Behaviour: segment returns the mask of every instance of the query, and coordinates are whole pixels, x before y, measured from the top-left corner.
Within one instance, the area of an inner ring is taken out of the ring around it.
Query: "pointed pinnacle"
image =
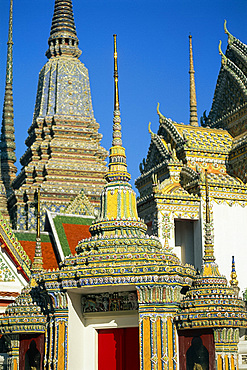
[[[122,145],[121,119],[120,114],[119,94],[118,81],[118,74],[117,51],[117,35],[113,35],[114,39],[114,99],[113,130],[113,134],[112,147],[110,148],[109,163],[109,170],[106,176],[107,182],[116,181],[129,181],[131,177],[127,170],[126,157],[125,153],[125,149]]]
[[[78,41],[74,19],[72,0],[55,0],[54,12],[52,22],[51,30],[49,40],[48,39],[49,48],[46,54],[48,58],[63,55],[68,56],[72,56],[77,58],[82,54],[78,47],[79,39]]]
[[[6,76],[6,80],[4,101],[2,121],[1,136],[1,142],[0,146],[1,150],[1,177],[3,181],[4,185],[6,189],[7,196],[12,192],[11,183],[15,179],[17,170],[16,166],[13,164],[16,162],[15,149],[14,121],[13,106],[13,41],[12,37],[13,33],[13,0],[10,0],[9,25],[7,48],[7,57]]]
[[[191,34],[190,36],[189,34],[189,40],[190,60],[190,68],[189,72],[190,76],[190,125],[193,126],[198,126],[197,106],[196,94],[195,81],[195,73],[193,61],[192,39],[192,38]]]

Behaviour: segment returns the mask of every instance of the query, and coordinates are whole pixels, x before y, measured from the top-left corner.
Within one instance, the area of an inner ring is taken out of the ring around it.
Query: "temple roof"
[[[135,181],[139,182],[139,179],[150,175],[154,168],[161,166],[167,166],[170,161],[178,162],[181,157],[180,155],[183,151],[190,161],[193,159],[195,161],[202,159],[198,158],[203,156],[204,161],[211,161],[211,157],[200,153],[208,153],[214,155],[216,154],[220,156],[224,162],[232,146],[233,139],[230,133],[226,130],[204,127],[195,127],[190,125],[186,125],[182,123],[178,123],[166,117],[160,113],[158,104],[157,113],[158,111],[160,125],[157,134],[154,134],[151,130],[149,124],[149,131],[151,134],[151,141],[146,160],[144,160],[140,165],[141,176]]]
[[[50,212],[48,210],[47,215],[47,223],[46,228],[49,229],[53,236],[55,251],[57,258],[58,262],[62,261],[66,256],[75,254],[75,249],[79,241],[83,239],[89,238],[91,235],[89,231],[89,228],[94,218],[93,216],[83,216],[75,215],[71,214]]]
[[[53,269],[58,267],[59,262],[56,255],[54,248],[54,242],[53,244],[52,236],[47,233],[41,233],[41,243],[43,259],[43,265],[44,269]],[[35,253],[36,240],[36,236],[35,233],[21,232],[16,232],[17,237],[23,249],[28,256],[31,262],[33,262]]]
[[[174,124],[174,125],[180,135],[185,138],[187,147],[193,147],[194,150],[198,149],[207,151],[220,152],[227,152],[231,149],[232,141],[232,136],[225,130],[210,129],[201,127],[194,128],[188,125],[178,124]]]
[[[247,99],[247,45],[242,42],[234,36],[230,34],[226,27],[226,20],[225,22],[224,28],[226,33],[228,36],[228,45],[225,54],[221,51],[221,43],[220,41],[219,49],[222,59],[221,68],[218,77],[212,106],[207,118],[204,114],[204,122],[201,123],[205,126],[227,128],[226,120],[231,115],[242,109],[242,107],[246,105]],[[229,125],[230,132],[235,136],[239,134],[239,132],[235,132]]]
[[[216,129],[207,127],[195,127],[181,123],[178,123],[167,118],[160,113],[158,104],[158,111],[160,126],[158,131],[158,135],[160,136],[167,137],[167,134],[177,147],[190,147],[196,150],[200,149],[201,150],[219,152],[228,152],[231,148],[233,138],[228,131],[220,129]]]
[[[16,266],[18,271],[20,271],[27,281],[31,275],[30,271],[31,261],[28,255],[18,240],[11,227],[4,217],[0,214],[0,240],[1,246],[9,256]]]

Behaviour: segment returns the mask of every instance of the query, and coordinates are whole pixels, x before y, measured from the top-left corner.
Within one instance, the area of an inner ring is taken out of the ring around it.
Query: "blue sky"
[[[227,39],[223,27],[224,19],[228,20],[228,30],[242,41],[247,43],[247,0],[220,1],[199,0],[73,0],[75,20],[82,53],[81,60],[89,70],[92,97],[95,116],[100,125],[100,131],[103,135],[102,145],[109,150],[111,143],[113,101],[113,33],[118,35],[120,105],[122,118],[123,143],[126,148],[128,169],[132,176],[132,184],[139,175],[139,164],[146,155],[150,142],[150,136],[148,132],[148,121],[152,123],[152,131],[156,132],[158,128],[158,119],[156,111],[157,102],[160,102],[160,109],[163,114],[178,122],[189,123],[189,53],[188,34],[192,33],[198,108],[198,115],[201,116],[204,110],[210,110],[217,77],[220,68],[221,60],[218,51],[219,39],[223,42],[223,52],[227,47]],[[45,53],[49,35],[54,4],[54,0],[14,0],[14,102],[16,141],[18,162],[26,149],[24,142],[27,136],[27,131],[32,121],[39,72],[46,61]],[[3,103],[5,77],[7,33],[9,0],[0,0],[0,108]]]

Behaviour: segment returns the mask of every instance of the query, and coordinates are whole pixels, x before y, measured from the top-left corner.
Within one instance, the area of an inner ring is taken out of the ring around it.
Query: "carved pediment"
[[[83,190],[81,190],[81,191],[71,202],[68,206],[64,212],[68,214],[79,215],[94,216],[94,208],[92,204],[90,202],[86,195],[85,195]]]

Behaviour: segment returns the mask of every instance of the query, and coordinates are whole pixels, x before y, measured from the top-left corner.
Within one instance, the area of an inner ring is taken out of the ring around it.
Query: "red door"
[[[138,326],[134,328],[110,329],[98,330],[98,370],[140,370],[139,353],[139,331]]]

